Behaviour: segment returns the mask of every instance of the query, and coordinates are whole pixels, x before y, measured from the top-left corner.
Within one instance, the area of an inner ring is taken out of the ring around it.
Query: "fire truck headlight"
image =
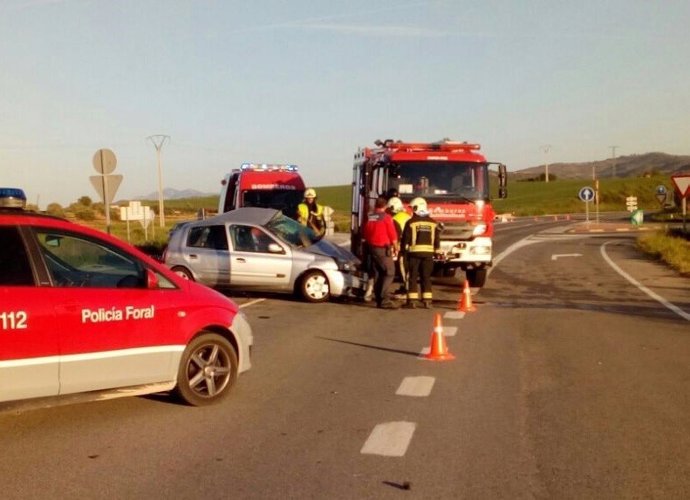
[[[475,255],[490,255],[492,251],[492,247],[489,245],[478,245],[480,246],[475,246],[471,249],[471,253]]]
[[[478,236],[483,234],[486,232],[487,228],[486,224],[482,223],[476,225],[473,229],[473,236]]]

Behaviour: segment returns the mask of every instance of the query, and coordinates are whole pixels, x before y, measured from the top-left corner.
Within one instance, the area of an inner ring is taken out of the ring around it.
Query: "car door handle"
[[[190,260],[194,260],[198,258],[199,257],[195,254],[190,254],[189,256]]]
[[[236,258],[235,260],[242,263],[246,263],[246,260],[243,258]]]

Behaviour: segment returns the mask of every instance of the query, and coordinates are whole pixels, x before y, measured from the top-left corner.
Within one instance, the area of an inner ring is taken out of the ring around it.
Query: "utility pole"
[[[160,227],[164,228],[165,224],[162,177],[161,160],[161,150],[166,141],[169,141],[170,136],[166,135],[159,135],[150,135],[147,139],[151,141],[156,149],[157,157],[158,181],[159,205],[159,215]]]
[[[616,177],[616,150],[619,146],[609,146],[612,152],[613,163],[612,168],[612,177]]]
[[[548,145],[543,145],[539,148],[544,152],[545,156],[545,182],[549,182],[548,162],[548,158],[547,156],[549,152],[551,149],[551,145],[547,144]]]

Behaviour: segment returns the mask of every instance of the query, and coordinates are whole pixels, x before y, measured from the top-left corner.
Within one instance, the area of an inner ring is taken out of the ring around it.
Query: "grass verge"
[[[675,236],[667,231],[659,231],[659,232],[648,234],[640,237],[637,241],[638,248],[652,257],[665,263],[685,276],[690,276],[690,242],[685,238],[679,236]]]

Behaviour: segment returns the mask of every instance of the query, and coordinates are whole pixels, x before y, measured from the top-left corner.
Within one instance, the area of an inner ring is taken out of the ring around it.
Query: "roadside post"
[[[94,153],[92,161],[94,169],[101,175],[90,176],[90,181],[104,203],[104,207],[107,233],[110,234],[111,230],[110,211],[110,206],[119,187],[123,179],[123,175],[110,175],[115,169],[117,162],[115,155],[110,149],[100,149]]]
[[[585,202],[586,208],[586,222],[589,223],[589,203],[593,200],[595,196],[595,192],[593,188],[587,186],[580,189],[578,196],[581,201]]]
[[[677,192],[681,198],[683,222],[682,228],[684,233],[687,233],[686,226],[687,202],[687,198],[690,194],[690,173],[683,173],[679,174],[673,175],[672,174],[671,179]]]

